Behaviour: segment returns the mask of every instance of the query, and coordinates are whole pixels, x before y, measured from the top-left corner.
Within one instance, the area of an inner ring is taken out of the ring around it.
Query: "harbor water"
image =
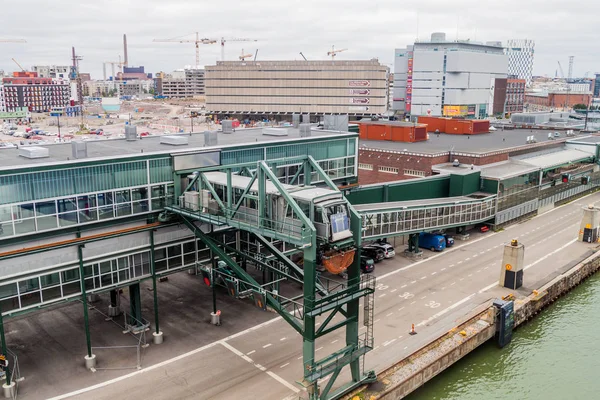
[[[596,274],[542,312],[534,319],[515,331],[511,344],[501,350],[491,341],[471,353],[409,396],[409,400],[442,399],[481,400],[506,399],[547,400],[581,400],[600,399],[600,274]]]

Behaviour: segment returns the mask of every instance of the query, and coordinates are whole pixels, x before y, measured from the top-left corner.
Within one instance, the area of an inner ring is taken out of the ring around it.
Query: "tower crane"
[[[252,54],[244,54],[244,50],[242,48],[242,52],[240,56],[239,55],[239,59],[242,61],[245,61],[246,58],[248,58],[252,57]]]
[[[15,58],[12,58],[12,61],[16,63],[14,64],[18,64],[17,65],[23,72],[27,72],[26,71],[18,62]]]
[[[336,50],[335,49],[333,45],[332,46],[332,50],[328,52],[327,53],[328,56],[331,56],[332,60],[332,62],[337,54],[338,53],[348,50],[347,48]]]
[[[239,38],[227,38],[221,37],[220,41],[221,47],[221,61],[225,61],[225,43],[234,41],[239,42],[254,42],[258,41],[257,39]],[[250,56],[247,57],[251,57],[251,54]]]
[[[560,77],[564,79],[565,78],[564,71],[560,62],[559,60],[558,63],[560,73]]]
[[[6,39],[0,38],[0,42],[5,43],[27,43],[27,41],[23,39]]]
[[[183,43],[194,43],[196,48],[196,67],[200,66],[199,44],[213,44],[217,43],[217,39],[200,38],[199,33],[195,31],[195,40],[187,39],[181,39],[181,37],[177,38],[167,39],[154,39],[153,42],[160,42]],[[189,36],[188,34],[183,36]]]

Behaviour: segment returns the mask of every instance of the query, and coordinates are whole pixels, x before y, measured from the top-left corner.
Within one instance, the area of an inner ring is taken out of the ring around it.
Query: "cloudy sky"
[[[574,76],[600,71],[600,33],[595,20],[600,13],[600,1],[589,0],[572,3],[562,0],[451,0],[422,0],[409,3],[401,0],[294,0],[214,1],[152,0],[56,1],[28,0],[17,7],[1,6],[0,19],[3,26],[0,38],[24,38],[27,44],[0,43],[0,69],[11,71],[18,69],[11,59],[15,57],[26,69],[36,64],[70,64],[71,46],[83,57],[81,72],[91,72],[94,79],[101,79],[103,61],[116,61],[123,52],[122,35],[126,32],[129,45],[129,65],[145,65],[147,72],[170,71],[195,63],[195,49],[192,43],[153,43],[153,39],[180,37],[198,31],[202,37],[237,37],[261,39],[257,42],[229,42],[226,46],[226,60],[236,59],[242,52],[253,53],[258,49],[258,60],[299,59],[301,50],[308,59],[324,59],[331,46],[349,49],[339,55],[338,59],[368,59],[376,57],[383,63],[392,66],[394,49],[413,43],[416,37],[426,41],[432,32],[446,32],[448,39],[460,38],[481,41],[499,40],[503,42],[512,38],[534,39],[536,43],[534,74],[554,76],[558,59],[567,73],[569,55],[575,56]],[[220,59],[220,45],[201,45],[200,64],[211,64]]]

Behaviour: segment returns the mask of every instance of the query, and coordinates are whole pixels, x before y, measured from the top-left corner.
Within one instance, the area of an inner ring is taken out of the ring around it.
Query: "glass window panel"
[[[174,245],[176,246],[172,246],[168,247],[168,254],[169,258],[180,255],[181,253],[181,245]]]
[[[195,263],[196,259],[196,254],[194,253],[184,254],[184,262],[186,265],[189,264]]]
[[[122,216],[124,216],[132,214],[132,208],[130,203],[125,203],[127,204],[120,204],[116,206],[116,215],[117,217]]]
[[[34,292],[23,295],[20,296],[21,303],[21,307],[25,307],[38,304],[41,303],[40,291],[37,292]]]
[[[130,266],[129,265],[127,257],[122,257],[117,259],[117,270],[121,270],[126,269]]]
[[[19,301],[17,297],[13,298],[0,301],[1,306],[3,312],[7,312],[19,309]]]
[[[79,293],[81,292],[80,283],[78,282],[70,282],[72,283],[64,284],[62,287],[63,292],[63,296],[66,296],[74,294]]]
[[[15,221],[15,234],[23,234],[28,233],[35,232],[35,223],[34,219],[24,219],[26,220],[21,220]]]
[[[111,262],[109,261],[104,261],[99,263],[100,271],[101,274],[103,274],[107,273],[111,271]]]
[[[95,209],[88,209],[80,211],[79,212],[79,222],[82,223],[92,222],[98,220],[98,211]]]
[[[77,216],[78,212],[69,212],[71,213],[58,214],[59,223],[61,227],[73,225],[77,224],[78,222]]]
[[[79,280],[79,270],[77,269],[70,269],[72,270],[63,271],[62,274],[62,281],[64,282],[68,282],[72,281]]]
[[[112,285],[112,273],[107,274],[103,275],[102,275],[100,279],[101,281],[101,287],[104,287]]]
[[[30,218],[34,216],[34,208],[33,203],[27,203],[29,204],[14,205],[12,208],[13,220],[18,221],[22,219]]]
[[[158,272],[163,271],[167,269],[167,260],[163,260],[159,261],[156,261],[155,263],[156,271]]]
[[[183,252],[186,253],[195,252],[195,242],[192,241],[192,242],[183,243]]]
[[[57,201],[57,205],[58,211],[59,213],[71,211],[75,211],[77,208],[76,198],[72,197],[74,198],[58,199]]]
[[[143,201],[139,201],[133,202],[133,214],[142,213],[149,211],[148,208],[148,201],[146,200],[141,200]]]
[[[132,189],[131,193],[131,197],[133,201],[147,199],[148,197],[148,192],[146,187],[141,187],[143,188]]]
[[[178,257],[170,258],[169,257],[168,263],[168,267],[169,269],[173,269],[181,266],[182,264],[182,259],[179,255]]]
[[[153,212],[155,210],[160,210],[164,208],[165,206],[165,199],[163,198],[159,199],[153,199],[151,203]]]
[[[60,287],[56,287],[48,289],[42,290],[42,297],[44,302],[47,302],[52,300],[59,299],[61,296],[61,291]]]
[[[52,215],[57,213],[56,208],[56,202],[54,201],[48,201],[44,202],[37,202],[35,205],[36,215],[39,216]]]
[[[0,219],[0,238],[2,238],[12,236],[16,233],[14,233],[13,225],[11,221],[7,222],[2,222]]]
[[[86,290],[90,290],[95,289],[94,282],[94,278],[92,277],[85,280],[85,284]]]
[[[0,298],[4,298],[13,296],[17,295],[17,284],[15,283],[10,283],[12,284],[8,284],[0,286]]]
[[[78,208],[82,210],[84,209],[93,208],[97,206],[97,199],[95,194],[90,195],[80,196],[77,199],[78,204]]]
[[[124,270],[119,272],[119,282],[123,282],[129,280],[129,270]]]
[[[115,192],[114,200],[115,198],[115,203],[126,203],[131,201],[131,195],[130,190],[123,190]]]
[[[45,287],[57,285],[60,283],[59,273],[51,273],[53,274],[45,275],[40,277],[42,287]]]
[[[165,196],[165,187],[166,186],[162,185],[151,186],[151,196],[152,198],[163,197]]]
[[[57,228],[58,226],[57,216],[55,215],[48,215],[50,216],[40,217],[36,218],[37,222],[37,230],[40,231]]]
[[[101,193],[97,195],[97,199],[98,203],[99,206],[103,206],[113,204],[113,193],[111,192],[104,192],[106,193]]]
[[[166,254],[166,248],[158,248],[160,249],[155,249],[154,256],[155,254],[155,260],[158,260],[165,259],[167,255]]]
[[[114,213],[113,206],[107,206],[103,207],[99,207],[98,210],[98,216],[100,220],[109,219],[115,218],[114,217]]]

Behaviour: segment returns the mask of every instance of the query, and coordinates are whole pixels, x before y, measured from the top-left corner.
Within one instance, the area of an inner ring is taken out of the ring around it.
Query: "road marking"
[[[450,285],[450,286],[455,285],[456,282],[452,282]]]
[[[430,294],[434,295],[436,292],[434,291]]]
[[[472,277],[472,274],[469,274],[468,277]]]
[[[387,294],[383,293],[385,294],[381,294],[380,296],[377,296],[380,298],[385,296]]]
[[[373,351],[377,350],[380,346],[376,346],[377,347],[373,348]]]
[[[443,315],[449,311],[461,305],[469,300],[474,297],[477,293],[474,293],[455,303],[449,307],[435,314],[429,318],[418,323],[417,326],[422,326],[426,324]]]
[[[482,251],[478,254],[484,254],[485,252],[486,251]]]
[[[373,322],[376,323],[380,321],[380,319],[378,319]]]
[[[395,337],[394,339],[384,342],[383,345],[385,347],[390,344],[394,342],[395,341],[396,341]]]
[[[409,347],[405,346],[404,349],[405,350]]]
[[[298,359],[298,360],[303,358],[303,356],[300,356],[296,358]]]
[[[460,281],[463,281],[464,279],[465,278],[460,278]]]
[[[398,339],[402,339],[403,337],[401,334],[398,338]]]
[[[288,382],[282,378],[271,371],[267,371],[267,374],[288,388],[296,393],[300,393],[300,389],[299,389]]]
[[[407,287],[406,283],[405,285],[401,286],[401,289]]]
[[[249,356],[250,355],[256,352],[256,350],[253,350],[245,354]]]
[[[398,290],[396,289],[392,289],[391,291],[390,289],[390,293],[393,293]]]
[[[284,337],[279,340],[281,341],[285,341],[286,339],[286,337]]]
[[[478,257],[478,254],[474,254],[471,258],[475,258]]]
[[[335,339],[337,340],[334,340],[330,343],[333,344],[339,341],[339,339]]]
[[[417,282],[416,279],[415,281],[411,281],[411,284],[413,284]]]
[[[260,364],[256,363],[255,365],[254,363],[254,366],[264,372],[267,370],[265,367]]]
[[[423,280],[427,278],[428,277],[424,276],[419,279],[422,280]]]
[[[481,269],[476,271],[477,273],[481,272]]]
[[[447,268],[442,268],[441,271],[445,271],[446,269]]]
[[[404,309],[404,307],[402,307],[397,310],[400,311]]]
[[[391,312],[387,314],[386,317],[388,317],[394,314],[392,313],[394,312]]]
[[[273,345],[270,343],[267,344],[261,347],[266,348],[267,348]]]
[[[450,264],[452,265],[449,265],[449,269],[450,268],[454,267],[454,264]]]
[[[458,265],[462,263],[464,261],[458,261],[457,264]]]
[[[470,257],[468,258],[467,259],[466,257],[465,262],[470,260],[472,258]]]
[[[322,347],[320,347],[316,349],[315,352],[320,350],[324,348]]]
[[[441,290],[443,290],[447,287],[442,287]]]
[[[291,363],[287,363],[285,364],[284,364],[279,367],[280,369],[285,367],[289,365]]]
[[[411,305],[416,303],[416,301],[412,301],[414,302],[410,303]]]
[[[421,300],[426,298],[428,296],[424,296],[420,298],[422,299]]]
[[[490,267],[488,266],[489,267],[484,267],[484,270],[486,270]]]
[[[435,275],[437,272],[436,273],[435,271],[431,273],[431,275]]]

